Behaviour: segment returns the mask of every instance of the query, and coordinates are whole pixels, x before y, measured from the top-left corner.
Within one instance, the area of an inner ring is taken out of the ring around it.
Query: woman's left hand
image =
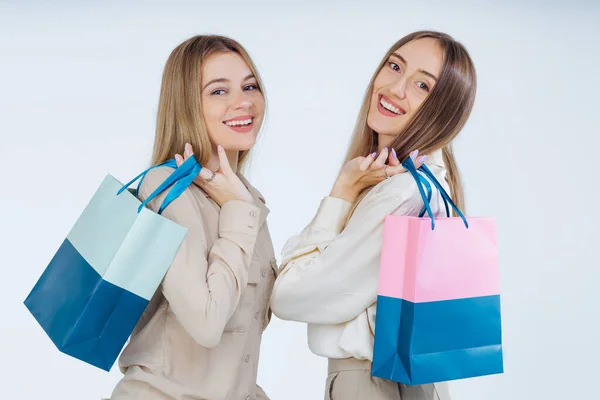
[[[219,206],[223,206],[227,201],[238,200],[250,203],[253,203],[253,197],[243,183],[231,168],[226,153],[222,147],[218,146],[218,155],[220,166],[217,171],[211,171],[207,168],[202,168],[198,176],[193,182],[204,190]],[[193,157],[193,150],[190,144],[185,145],[184,157],[178,154],[174,155],[178,167],[182,165],[189,157]]]

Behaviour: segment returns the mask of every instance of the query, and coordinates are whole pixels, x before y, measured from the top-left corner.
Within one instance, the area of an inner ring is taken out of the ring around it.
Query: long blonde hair
[[[367,120],[375,79],[391,55],[406,43],[423,38],[432,38],[437,40],[442,48],[444,55],[443,65],[438,81],[405,129],[396,138],[389,147],[395,149],[399,159],[404,160],[414,149],[419,149],[421,154],[429,154],[442,148],[443,158],[447,171],[447,179],[453,199],[460,209],[464,211],[464,195],[459,172],[454,156],[451,143],[466,123],[474,103],[476,92],[476,73],[474,65],[465,47],[447,34],[433,31],[419,31],[410,34],[397,41],[390,49],[380,63],[368,86],[344,163],[356,157],[368,155],[378,150],[378,135],[367,125]],[[353,205],[353,211],[372,187],[363,190]]]
[[[256,78],[258,87],[266,99],[263,83],[253,62],[244,47],[236,41],[227,37],[216,35],[197,35],[183,42],[172,51],[166,63],[163,74],[158,109],[155,139],[152,160],[153,165],[163,162],[171,158],[177,153],[182,154],[185,143],[190,143],[194,149],[194,153],[201,165],[208,163],[211,155],[211,144],[202,113],[201,94],[202,68],[206,59],[215,54],[232,52],[240,55]],[[251,151],[240,151],[238,158],[238,170],[242,170]]]

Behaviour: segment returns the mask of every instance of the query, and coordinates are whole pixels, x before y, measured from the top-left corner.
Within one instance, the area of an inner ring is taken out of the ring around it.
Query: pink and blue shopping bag
[[[376,318],[372,375],[408,385],[416,385],[503,373],[501,316],[496,225],[494,218],[466,218],[426,166],[416,169],[410,157],[402,164],[414,178],[424,202],[424,208],[419,217],[390,215],[386,217],[381,258]],[[429,204],[433,186],[440,192],[445,204],[447,218],[434,218]],[[451,218],[449,206],[455,210],[459,217]]]

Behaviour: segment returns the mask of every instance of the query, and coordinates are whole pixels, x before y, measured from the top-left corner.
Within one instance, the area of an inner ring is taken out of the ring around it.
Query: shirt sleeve
[[[390,214],[401,215],[415,215],[422,207],[422,200],[410,174],[402,174],[394,177],[395,185],[385,185],[377,191],[366,196],[355,210],[346,227],[342,231],[342,226],[348,215],[350,204],[342,200],[329,197],[325,198],[312,222],[299,235],[289,239],[283,249],[281,272],[275,283],[271,304],[273,313],[282,319],[317,324],[337,324],[346,322],[356,317],[376,301],[380,259],[385,217]]]
[[[215,347],[220,341],[224,328],[236,309],[242,290],[246,287],[248,280],[248,273],[258,233],[260,209],[255,205],[241,201],[230,201],[224,204],[220,211],[218,225],[218,237],[209,249],[205,230],[202,206],[189,187],[163,211],[161,215],[188,229],[187,234],[171,266],[161,284],[163,293],[178,321],[192,338],[203,347]],[[173,170],[165,168],[158,168],[148,173],[140,189],[140,199],[144,200],[161,184]],[[147,204],[150,209],[157,212],[168,190]]]

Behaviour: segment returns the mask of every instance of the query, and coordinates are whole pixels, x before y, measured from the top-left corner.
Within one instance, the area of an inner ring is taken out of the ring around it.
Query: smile
[[[232,130],[239,133],[245,133],[250,132],[253,128],[254,117],[250,115],[239,116],[222,122]]]
[[[385,99],[382,94],[379,97],[379,102],[378,107],[382,113],[382,114],[390,116],[401,116],[405,114],[406,113],[402,108],[398,107]],[[393,115],[388,115],[391,114]]]
[[[240,126],[249,125],[251,124],[253,120],[252,118],[247,118],[249,119],[239,120],[233,120],[225,121],[224,123],[228,126],[232,127],[233,126]]]

